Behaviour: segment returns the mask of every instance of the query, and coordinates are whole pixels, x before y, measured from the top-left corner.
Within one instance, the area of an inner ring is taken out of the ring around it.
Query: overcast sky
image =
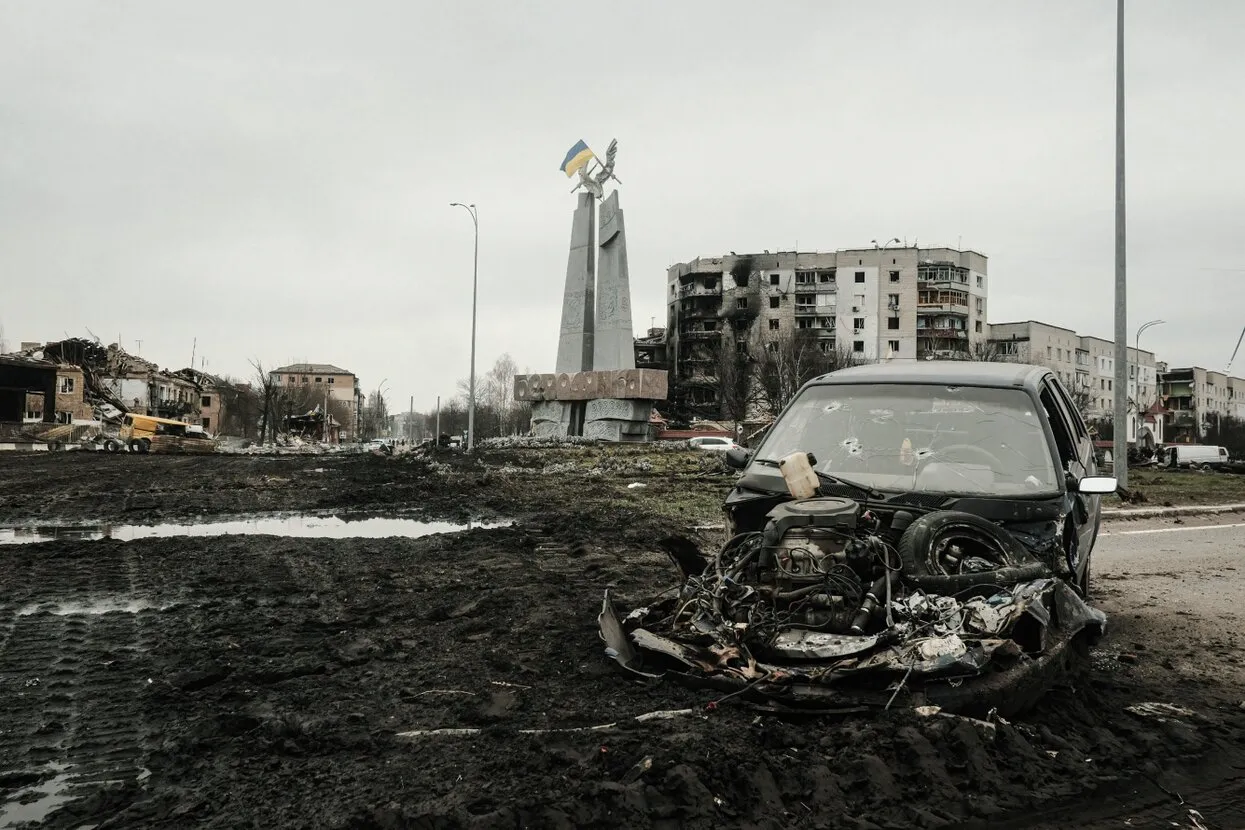
[[[469,2],[167,2],[7,0],[0,7],[0,318],[8,345],[93,333],[172,369],[189,364],[193,339],[210,372],[242,376],[256,357],[269,367],[300,360],[338,364],[357,373],[369,391],[386,378],[391,406],[427,409],[469,372],[472,221],[450,201],[477,202],[481,219],[478,372],[505,351],[533,372],[553,369],[573,199],[558,164],[580,137],[600,152],[617,136],[637,333],[664,319],[665,268],[700,255],[795,248],[832,251],[890,237],[972,248],[989,256],[991,321],[1036,319],[1112,338],[1115,11],[1112,0],[891,2]],[[1129,326],[1164,317],[1141,341],[1173,364],[1223,368],[1245,321],[1245,162],[1242,158],[1245,2],[1130,0],[1128,18]]]

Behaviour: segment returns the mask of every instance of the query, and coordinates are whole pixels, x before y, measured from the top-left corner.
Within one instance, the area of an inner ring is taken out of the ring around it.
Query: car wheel
[[[149,452],[151,446],[151,442],[148,438],[143,438],[138,440],[138,452],[145,454]]]
[[[104,448],[106,452],[115,453],[121,449],[121,445],[119,441],[110,438],[104,442]]]
[[[1032,556],[1009,531],[977,515],[959,511],[936,511],[918,518],[903,532],[898,549],[904,580],[932,594],[957,595],[974,589],[1012,584],[1038,578],[1047,572],[1046,566]],[[979,564],[983,561],[996,567],[965,572],[966,565]]]

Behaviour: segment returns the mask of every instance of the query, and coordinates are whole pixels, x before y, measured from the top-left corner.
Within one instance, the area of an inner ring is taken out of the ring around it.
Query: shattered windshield
[[[797,450],[814,453],[817,471],[880,489],[994,495],[1029,495],[1058,491],[1055,469],[1038,410],[1022,390],[926,384],[852,384],[807,387],[790,406],[758,450],[747,473],[771,478],[778,473],[771,463]]]

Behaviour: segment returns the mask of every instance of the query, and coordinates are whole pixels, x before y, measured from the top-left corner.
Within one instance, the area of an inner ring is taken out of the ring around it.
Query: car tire
[[[903,533],[898,548],[903,578],[912,585],[935,595],[961,595],[973,590],[1013,584],[1039,578],[1049,573],[1047,567],[1031,555],[1010,532],[977,515],[960,511],[935,511],[916,519]],[[949,573],[944,563],[934,558],[934,549],[956,535],[991,554],[1002,566],[994,570],[971,573]]]
[[[109,438],[104,443],[104,451],[111,453],[117,453],[121,448],[121,444],[118,440]]]
[[[151,445],[150,439],[144,438],[138,440],[138,451],[143,454],[149,453]]]

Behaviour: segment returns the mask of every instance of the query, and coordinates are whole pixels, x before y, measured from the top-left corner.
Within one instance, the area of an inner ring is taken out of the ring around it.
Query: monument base
[[[648,442],[651,437],[649,418],[655,401],[628,399],[594,399],[583,401],[539,401],[532,404],[532,434],[538,438],[556,439],[574,437],[617,442]]]

